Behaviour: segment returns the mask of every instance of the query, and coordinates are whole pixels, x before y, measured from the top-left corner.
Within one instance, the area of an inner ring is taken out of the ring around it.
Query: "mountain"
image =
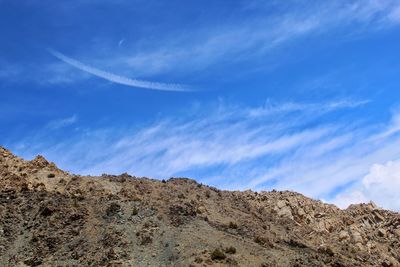
[[[298,193],[286,191],[257,192],[247,191],[222,191],[185,178],[172,178],[166,181],[135,177],[127,174],[118,175],[86,176],[75,175],[61,170],[41,156],[27,162],[0,146],[0,266],[260,266],[400,266],[400,214],[379,208],[372,203],[351,206],[345,210],[306,197]]]

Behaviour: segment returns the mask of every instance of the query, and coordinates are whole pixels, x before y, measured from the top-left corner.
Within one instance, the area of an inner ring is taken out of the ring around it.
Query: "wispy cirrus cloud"
[[[254,117],[261,116],[271,115],[280,113],[303,112],[321,112],[323,113],[339,109],[348,108],[355,108],[369,103],[369,100],[357,101],[353,101],[345,100],[328,103],[306,104],[291,102],[286,102],[282,104],[277,104],[270,100],[267,100],[264,105],[264,106],[256,108],[249,109],[249,115]]]
[[[167,117],[140,129],[119,129],[114,127],[97,130],[85,129],[82,133],[56,143],[46,139],[24,142],[39,144],[29,148],[15,144],[9,146],[24,156],[32,156],[38,153],[43,154],[67,170],[85,174],[117,173],[128,172],[135,175],[159,178],[167,178],[171,176],[190,176],[208,184],[228,189],[252,189],[256,190],[287,189],[298,191],[312,197],[318,198],[344,206],[349,203],[338,197],[350,188],[357,188],[362,185],[362,179],[369,173],[372,166],[400,159],[400,130],[396,130],[397,120],[391,120],[384,125],[355,121],[341,120],[333,113],[346,112],[366,105],[369,101],[351,101],[347,100],[325,103],[298,104],[294,103],[272,103],[274,112],[258,112],[256,117],[252,112],[262,108],[232,106],[220,104],[207,113],[198,107],[177,117]],[[384,199],[380,199],[375,193],[365,195],[384,207],[389,207]],[[319,122],[325,116],[324,123]],[[390,135],[382,134],[391,131]]]
[[[191,90],[189,88],[185,88],[179,84],[170,84],[155,82],[133,79],[125,77],[112,73],[101,70],[85,64],[79,61],[69,57],[55,50],[49,49],[49,52],[54,56],[64,62],[76,68],[93,75],[107,80],[115,83],[124,85],[132,87],[148,89],[154,90],[171,91],[186,92]]]
[[[13,83],[33,83],[41,85],[50,85],[69,84],[88,79],[89,74],[83,72],[79,73],[63,62],[39,63],[33,62],[26,63],[14,62],[0,61],[0,80],[4,82]]]
[[[78,121],[78,117],[76,114],[72,115],[72,116],[64,118],[51,121],[47,124],[47,128],[54,130],[59,130],[57,129],[63,128],[74,124]]]
[[[13,80],[18,78],[22,71],[22,68],[19,66],[15,64],[3,61],[0,61],[0,79],[3,80]]]
[[[226,24],[220,24],[213,28],[205,30],[201,28],[193,29],[171,39],[160,39],[158,43],[152,39],[140,52],[124,50],[122,56],[115,53],[109,62],[117,67],[132,69],[143,75],[150,75],[164,73],[170,73],[174,71],[201,70],[216,64],[230,64],[253,59],[262,56],[266,56],[275,49],[296,41],[298,39],[310,36],[319,36],[334,31],[336,35],[340,32],[347,39],[354,35],[358,37],[364,33],[390,28],[399,24],[398,16],[400,5],[399,1],[386,0],[382,1],[370,0],[364,1],[355,0],[349,1],[320,2],[316,1],[289,1],[284,3],[280,1],[253,1],[251,5],[253,10],[258,10],[252,17],[230,22]],[[146,44],[148,40],[144,39],[140,42]],[[243,7],[248,9],[248,4]],[[268,16],[264,16],[267,11]]]
[[[303,38],[312,37],[321,37],[333,31],[337,37],[336,42],[375,31],[386,29],[400,24],[399,16],[400,2],[393,0],[371,0],[333,1],[329,2],[293,0],[289,1],[253,1],[244,3],[240,10],[232,10],[232,16],[223,21],[213,22],[214,17],[203,18],[211,23],[197,24],[191,27],[167,34],[160,33],[158,37],[143,35],[138,36],[126,31],[120,36],[110,36],[90,43],[84,49],[76,48],[76,58],[87,58],[95,68],[55,51],[54,55],[65,62],[85,72],[119,84],[150,89],[184,91],[192,89],[186,86],[148,81],[156,75],[169,75],[166,77],[182,77],[191,74],[200,82],[203,75],[201,71],[213,73],[213,68],[223,67],[227,68],[238,63],[248,62],[245,69],[272,68],[276,65],[284,64],[285,58],[284,53],[278,58],[272,59],[276,48],[284,48]],[[19,75],[18,79],[29,79],[31,75],[40,77],[37,82],[53,84],[80,81],[88,77],[67,70],[61,66],[55,66],[54,62],[48,62],[39,67],[36,63],[31,67],[21,64],[20,68],[24,69]],[[59,5],[79,7],[76,2]],[[143,80],[129,78],[132,72]],[[262,64],[256,62],[261,58],[265,59]],[[230,75],[224,75],[222,79],[227,79]],[[104,4],[115,5],[114,1]],[[251,15],[244,15],[250,9]],[[61,9],[68,13],[66,7]],[[235,13],[242,14],[236,17]]]

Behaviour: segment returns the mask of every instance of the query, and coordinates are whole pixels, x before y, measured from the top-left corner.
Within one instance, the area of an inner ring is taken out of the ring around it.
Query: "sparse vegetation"
[[[138,213],[139,211],[135,206],[132,210],[132,216],[136,216]]]
[[[255,242],[261,245],[267,245],[271,242],[266,238],[261,236],[257,236],[254,238],[254,242]]]
[[[140,234],[141,239],[140,244],[143,245],[147,245],[151,243],[152,243],[152,236],[148,233],[144,233]]]
[[[239,226],[235,223],[231,221],[229,224],[229,228],[232,229],[237,229],[238,227]]]
[[[214,260],[224,260],[226,257],[225,253],[221,250],[217,248],[218,249],[213,250],[211,254],[211,259]]]
[[[121,207],[118,203],[114,203],[114,202],[112,203],[107,207],[105,216],[109,218],[117,216],[121,211]]]
[[[236,252],[236,248],[232,246],[229,247],[225,249],[225,253],[231,254],[235,254]]]

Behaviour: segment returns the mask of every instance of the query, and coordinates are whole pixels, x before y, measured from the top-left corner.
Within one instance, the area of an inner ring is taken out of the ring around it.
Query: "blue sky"
[[[248,0],[244,1],[184,1],[120,0],[22,1],[0,0],[0,104],[0,144],[27,158],[42,154],[62,168],[80,174],[124,173],[159,178],[183,176],[225,189],[292,190],[344,207],[348,204],[372,200],[383,207],[400,210],[400,201],[397,196],[400,186],[400,51],[400,2],[392,0],[312,1],[297,0],[281,1]]]

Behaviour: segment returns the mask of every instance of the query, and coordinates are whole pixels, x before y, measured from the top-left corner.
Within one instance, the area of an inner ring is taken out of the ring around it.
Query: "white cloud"
[[[352,203],[365,202],[373,199],[378,205],[386,208],[400,211],[400,200],[399,196],[400,184],[400,160],[395,161],[389,161],[383,164],[373,164],[370,169],[367,175],[363,178],[361,183],[351,190],[339,195],[335,198],[335,202],[342,207],[345,207]]]

